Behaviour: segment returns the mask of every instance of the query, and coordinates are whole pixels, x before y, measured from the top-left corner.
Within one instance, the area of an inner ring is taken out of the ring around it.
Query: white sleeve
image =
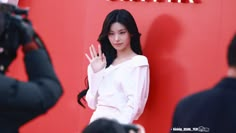
[[[142,114],[147,101],[149,90],[149,68],[148,64],[146,65],[144,65],[132,67],[128,67],[125,71],[124,73],[126,74],[124,78],[123,77],[122,87],[128,99],[127,106],[124,108],[125,110],[124,120],[125,118],[128,124],[129,123],[133,121],[134,119],[138,119],[138,117]]]
[[[97,98],[98,94],[97,95],[98,89],[99,84],[100,86],[101,81],[103,78],[103,73],[104,69],[96,73],[94,73],[90,65],[88,67],[88,72],[87,70],[88,76],[88,82],[89,88],[88,90],[85,98],[89,107],[92,109],[95,109],[96,107],[97,102]]]

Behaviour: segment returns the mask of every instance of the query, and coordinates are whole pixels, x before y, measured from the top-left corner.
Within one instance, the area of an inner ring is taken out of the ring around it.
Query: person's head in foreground
[[[125,124],[121,124],[114,120],[104,118],[100,118],[91,123],[86,127],[84,129],[82,132],[83,133],[145,133],[144,128],[140,125]]]

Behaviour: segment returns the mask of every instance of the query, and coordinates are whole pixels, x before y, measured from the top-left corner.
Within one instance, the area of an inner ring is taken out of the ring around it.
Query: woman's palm
[[[89,48],[90,52],[90,56],[87,55],[89,54],[85,54],[90,63],[91,66],[93,70],[94,73],[95,71],[95,73],[103,69],[106,65],[106,59],[104,53],[103,55],[101,51],[101,47],[102,46],[98,45],[98,53],[97,53],[95,48],[92,44]]]

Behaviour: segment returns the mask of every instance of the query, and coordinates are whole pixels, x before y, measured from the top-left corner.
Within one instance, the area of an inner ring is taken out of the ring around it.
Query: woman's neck
[[[132,57],[135,57],[133,56],[138,55],[132,51],[133,52],[121,52],[123,53],[119,52],[119,54],[117,51],[117,56],[113,62],[112,64],[115,65],[119,64],[125,61],[132,59]]]
[[[124,59],[128,59],[133,57],[133,56],[137,55],[135,52],[131,51],[127,52],[117,52],[117,56],[116,59],[120,60]]]

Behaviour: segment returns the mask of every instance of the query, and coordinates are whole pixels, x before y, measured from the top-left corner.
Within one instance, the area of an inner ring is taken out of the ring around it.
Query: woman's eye
[[[114,33],[108,33],[108,35],[114,35]]]

